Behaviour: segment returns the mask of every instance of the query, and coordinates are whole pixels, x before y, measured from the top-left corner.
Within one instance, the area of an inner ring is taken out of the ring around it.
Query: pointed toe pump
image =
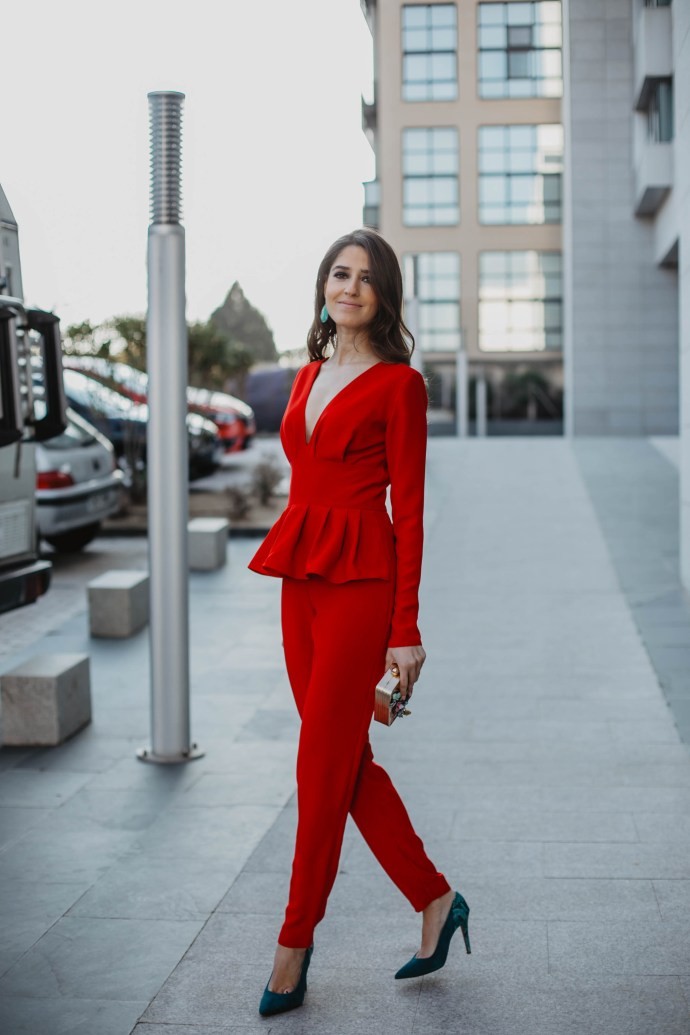
[[[277,993],[269,990],[270,978],[263,993],[259,1007],[259,1013],[263,1016],[267,1016],[288,1011],[298,1007],[302,1006],[307,988],[307,973],[313,950],[313,945],[307,949],[302,966],[299,980],[296,986],[290,993]]]
[[[447,917],[443,927],[434,953],[429,957],[420,958],[416,955],[395,974],[395,979],[402,979],[422,976],[442,968],[446,961],[452,936],[459,927],[461,928],[467,954],[471,953],[468,929],[469,906],[464,898],[460,893],[456,892]]]

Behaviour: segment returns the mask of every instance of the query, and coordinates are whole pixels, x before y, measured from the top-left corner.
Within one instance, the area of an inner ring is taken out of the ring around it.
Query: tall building
[[[460,0],[456,3],[411,3],[400,0],[360,0],[374,39],[374,100],[363,102],[363,126],[376,154],[376,179],[365,185],[364,223],[378,227],[400,254],[408,298],[417,298],[417,335],[435,404],[455,409],[458,350],[464,349],[470,376],[484,375],[489,385],[489,417],[507,416],[521,394],[530,398],[531,414],[552,415],[564,392],[566,432],[578,434],[635,434],[675,432],[678,426],[678,358],[679,150],[673,142],[673,84],[681,43],[686,40],[689,0],[676,0],[672,5],[642,0]],[[690,94],[685,56],[686,94]]]

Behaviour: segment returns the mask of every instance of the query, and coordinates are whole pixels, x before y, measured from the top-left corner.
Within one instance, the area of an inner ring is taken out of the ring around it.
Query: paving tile
[[[690,975],[690,949],[687,934],[687,922],[649,921],[643,923],[632,921],[603,924],[562,922],[549,922],[549,969],[552,974],[632,974],[665,976],[676,974]]]
[[[507,975],[499,984],[482,977],[453,986],[444,980],[442,971],[423,980],[413,1031],[415,1035],[437,1035],[441,1032],[469,1032],[478,1035],[631,1035],[686,1035],[688,1016],[677,979],[641,977],[629,984],[619,980],[608,985],[568,987],[539,987],[517,984]]]
[[[456,842],[442,840],[426,839],[425,844],[426,852],[438,868],[447,874],[449,881],[453,882],[456,872],[463,879],[472,875],[500,877],[514,875],[525,877],[530,876],[543,876],[543,844],[534,842],[476,841],[468,839]],[[361,840],[353,843],[351,848],[341,859],[341,869],[348,873],[368,873],[376,864],[368,848]]]
[[[39,998],[0,996],[0,1029],[4,1035],[82,1035],[129,1035],[147,1005],[146,1001],[115,1001],[65,997]]]
[[[690,917],[690,880],[675,879],[677,880],[653,880],[653,886],[659,906],[662,919],[667,920],[681,919],[683,917]]]
[[[156,857],[150,858],[144,852],[124,854],[69,910],[68,916],[165,920],[204,920],[216,907],[237,874],[238,868],[231,865],[223,866],[220,859],[211,864],[207,859],[176,858],[172,868],[169,860]]]
[[[156,992],[203,926],[199,921],[142,921],[127,919],[96,919],[64,916],[0,979],[0,998],[9,996],[137,1001],[148,1001]]]
[[[236,805],[202,809],[167,809],[146,831],[143,837],[139,837],[133,842],[132,847],[145,852],[148,857],[156,856],[171,859],[183,857],[214,860],[223,859],[229,865],[245,860],[270,827],[279,811],[278,806],[256,805]]]
[[[52,813],[51,809],[13,807],[0,807],[0,851],[19,839],[29,830],[45,821]]]
[[[317,958],[317,949],[310,965],[307,995],[303,1007],[277,1019],[260,1019],[257,1005],[270,974],[270,959],[262,965],[230,964],[219,955],[204,959],[184,959],[158,993],[141,1019],[142,1023],[160,1025],[163,1032],[172,1024],[208,1027],[230,1025],[257,1031],[276,1030],[301,1033],[307,1031],[336,1032],[340,1035],[359,1035],[375,1030],[385,1035],[411,1031],[419,993],[417,989],[399,990],[389,974],[379,966],[345,971],[326,966],[325,962]]]
[[[258,773],[252,780],[248,780],[245,774],[237,773],[233,774],[202,773],[198,780],[178,796],[173,805],[177,809],[205,809],[217,806],[262,804],[281,807],[292,793],[291,783],[277,781],[273,775],[262,776]]]
[[[685,843],[690,849],[690,809],[686,812],[677,813],[635,812],[633,818],[641,842],[668,842]]]
[[[638,832],[630,814],[624,812],[586,811],[547,811],[543,809],[518,809],[507,808],[500,810],[480,810],[458,809],[450,839],[454,841],[474,840],[519,841],[547,842],[552,841],[603,841],[608,842],[617,841],[632,842],[638,840]]]
[[[627,879],[529,878],[483,878],[475,875],[462,880],[460,889],[469,903],[472,917],[477,921],[484,918],[507,920],[563,920],[578,921],[591,920],[595,922],[637,919],[641,922],[660,919],[660,904],[654,890],[658,882]],[[660,882],[673,885],[685,882]]]
[[[289,859],[285,869],[282,873],[262,872],[255,872],[245,869],[239,874],[216,908],[216,913],[227,912],[235,913],[264,914],[270,916],[277,920],[282,920],[287,901],[289,886]],[[342,874],[336,881],[336,888],[343,878]],[[329,899],[329,913],[332,907]]]
[[[549,877],[569,877],[655,879],[690,878],[690,856],[684,843],[664,843],[616,844],[578,844],[550,843],[543,846],[543,874]]]
[[[47,808],[54,808],[60,806],[79,790],[89,779],[89,772],[54,772],[48,781],[39,770],[15,768],[2,772],[0,783],[0,806]]]
[[[2,880],[0,884],[0,915],[2,919],[0,926],[0,976],[25,952],[76,902],[88,887],[87,883],[78,884],[41,882],[36,884],[23,880]]]

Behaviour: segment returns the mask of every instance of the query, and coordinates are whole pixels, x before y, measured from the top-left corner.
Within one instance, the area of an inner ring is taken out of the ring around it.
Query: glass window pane
[[[510,26],[508,29],[508,46],[512,48],[527,48],[533,45],[532,29],[528,26]]]
[[[538,74],[542,77],[560,77],[562,73],[561,54],[560,50],[545,50],[540,52],[536,52]]]
[[[498,79],[506,77],[507,61],[507,57],[506,53],[488,51],[480,53],[479,62],[480,75],[482,79]]]
[[[432,83],[430,89],[430,95],[429,99],[441,101],[446,100],[453,100],[457,98],[457,80],[455,74],[453,78],[446,81]]]
[[[403,34],[403,46],[405,51],[426,51],[428,48],[427,43],[428,35],[425,29],[406,29]]]
[[[532,66],[532,58],[535,52],[533,51],[510,51],[507,53],[508,65],[508,74],[510,78],[529,78],[531,74],[530,70]]]
[[[479,189],[479,195],[482,203],[486,203],[501,204],[505,203],[507,196],[507,181],[504,177],[493,176],[491,177],[484,177],[480,180]]]
[[[455,54],[432,54],[429,59],[430,63],[430,69],[429,78],[436,80],[444,79],[447,80],[455,78]]]
[[[430,49],[435,50],[455,50],[457,38],[454,28],[433,28],[430,34]]]
[[[455,4],[434,4],[430,7],[431,23],[433,27],[448,27],[455,28],[456,24],[456,8]]]
[[[535,143],[535,137],[534,126],[530,125],[511,125],[508,129],[510,147],[517,149],[531,149]]]
[[[479,159],[479,167],[480,173],[501,173],[505,171],[506,167],[506,154],[503,152],[487,152],[480,152]]]
[[[426,25],[426,5],[405,5],[402,10],[403,12],[403,26],[417,27]]]
[[[403,75],[405,81],[426,81],[428,77],[428,58],[426,54],[423,55],[406,55],[403,60]]]
[[[505,48],[507,43],[507,30],[505,26],[480,26],[479,31],[479,44],[480,48]]]
[[[538,21],[545,22],[555,23],[560,25],[561,21],[561,5],[559,0],[543,0],[540,2],[536,3],[536,16]]]
[[[523,3],[511,2],[507,4],[507,20],[509,25],[531,25],[535,21],[533,11],[534,3]]]
[[[562,44],[562,34],[560,25],[543,24],[536,27],[534,33],[534,44],[541,47],[555,47],[560,48]]]
[[[484,25],[493,24],[503,24],[505,19],[505,4],[501,3],[479,3],[479,14],[480,24]]]
[[[449,205],[454,205],[457,200],[457,178],[434,178],[431,182],[433,185],[433,199],[436,204]]]
[[[432,180],[425,178],[414,178],[404,180],[403,200],[405,204],[416,205],[428,204],[432,196]]]

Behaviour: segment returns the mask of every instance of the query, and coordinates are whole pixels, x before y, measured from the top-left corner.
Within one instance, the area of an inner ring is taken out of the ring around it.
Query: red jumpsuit
[[[406,364],[380,362],[364,370],[327,404],[306,443],[305,410],[307,398],[324,360],[316,360],[298,370],[279,434],[292,471],[288,504],[247,566],[255,572],[282,578],[281,616],[287,672],[301,718],[297,765],[298,822],[288,906],[278,942],[295,949],[312,945],[314,928],[324,916],[327,899],[335,879],[348,811],[381,865],[418,912],[451,888],[446,880],[433,866],[387,773],[375,763],[367,734],[373,712],[375,684],[384,672],[387,647],[421,645],[417,619],[422,557],[427,395],[422,375]],[[392,523],[385,505],[387,485],[391,486]]]

